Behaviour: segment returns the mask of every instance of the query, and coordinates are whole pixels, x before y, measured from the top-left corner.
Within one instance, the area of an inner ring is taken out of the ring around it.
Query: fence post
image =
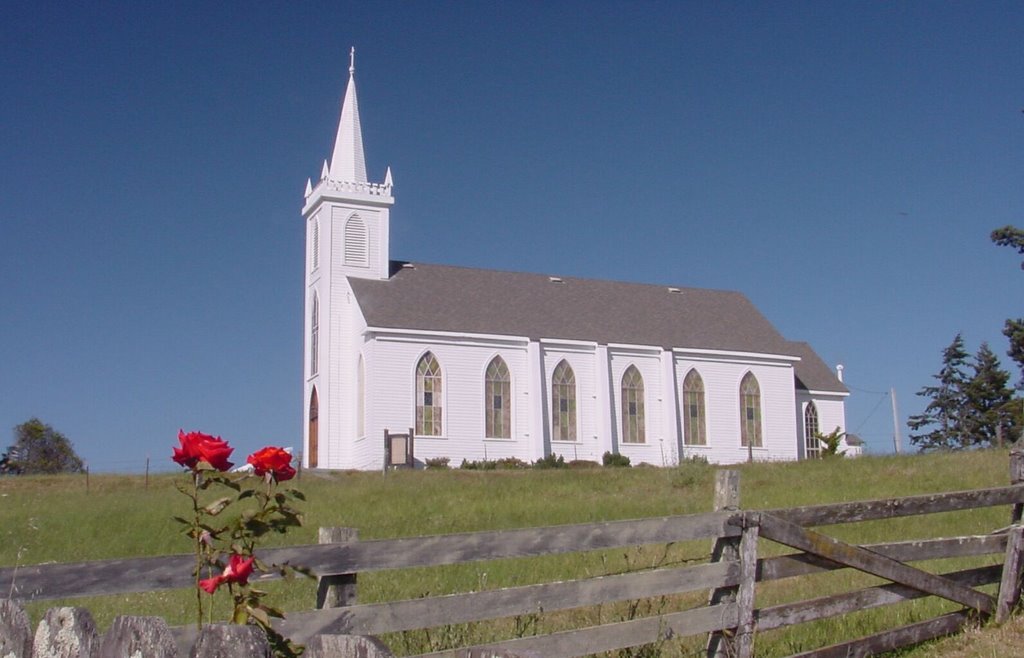
[[[67,607],[56,607],[48,610],[38,625],[34,640],[32,656],[59,656],[63,658],[91,658],[98,656],[99,642],[95,623],[90,613],[85,608]]]
[[[995,622],[1002,623],[1008,619],[1020,598],[1021,590],[1021,568],[1024,561],[1024,527],[1016,525],[1010,528],[1007,537],[1007,544],[1002,574],[998,592]]]
[[[1024,484],[1024,448],[1017,446],[1011,449],[1009,454],[1010,460],[1010,481],[1011,485],[1015,485]],[[1024,505],[1017,503],[1013,506],[1011,522],[1015,524],[1020,522],[1022,517],[1022,511],[1024,511]]]
[[[147,658],[177,658],[177,646],[165,620],[159,617],[127,616],[117,616],[100,643],[100,656],[143,656]]]
[[[998,624],[1006,621],[1020,599],[1021,591],[1021,570],[1024,565],[1024,527],[1020,526],[1024,505],[1017,503],[1013,505],[1011,520],[1012,525],[1009,530],[1002,574],[998,594],[995,620]],[[1016,446],[1010,450],[1010,480],[1012,485],[1024,484],[1024,449]]]
[[[28,616],[20,606],[10,599],[0,599],[0,656],[15,658],[31,658],[32,653],[32,634]]]
[[[232,624],[211,624],[203,627],[199,634],[191,654],[193,656],[215,656],[219,658],[270,658],[271,650],[263,630],[255,626]]]
[[[740,581],[736,598],[739,616],[736,641],[736,657],[741,658],[752,658],[754,654],[755,608],[755,592],[760,514],[754,513],[745,515],[740,543]]]
[[[740,472],[735,470],[722,469],[716,471],[714,489],[714,511],[731,511],[739,509],[740,497]],[[711,556],[711,562],[734,561],[740,559],[740,537],[720,537],[715,540]],[[706,649],[707,658],[718,658],[735,655],[734,639],[721,631],[716,631],[709,634]],[[736,601],[739,588],[733,586],[718,588],[710,592],[709,605],[716,605],[720,603]]]
[[[319,578],[316,605],[317,609],[341,607],[355,605],[357,598],[357,574],[329,574]],[[318,535],[318,543],[323,544],[354,542],[358,540],[358,529],[340,527],[328,528],[320,527]]]

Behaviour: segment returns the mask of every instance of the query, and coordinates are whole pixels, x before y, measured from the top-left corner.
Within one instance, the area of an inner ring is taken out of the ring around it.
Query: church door
[[[309,411],[308,444],[308,466],[311,468],[316,468],[318,464],[318,398],[315,386],[311,395]]]

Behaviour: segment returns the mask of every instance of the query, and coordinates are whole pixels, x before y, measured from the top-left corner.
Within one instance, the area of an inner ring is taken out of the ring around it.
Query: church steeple
[[[342,182],[367,183],[367,178],[354,74],[354,46],[350,52],[349,80],[342,106],[342,110],[329,171],[329,179]]]
[[[367,174],[354,75],[354,48],[350,51],[349,78],[344,98],[333,151],[329,160],[324,161],[319,178],[307,184],[302,214],[307,223],[307,240],[311,256],[309,273],[336,272],[339,276],[384,279],[390,277],[389,244],[389,211],[394,202],[391,168],[386,169],[383,182],[369,182]]]

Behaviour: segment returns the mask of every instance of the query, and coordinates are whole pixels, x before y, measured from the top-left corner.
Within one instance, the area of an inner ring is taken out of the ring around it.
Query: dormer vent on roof
[[[549,276],[549,281],[555,283],[564,283],[564,281],[561,277],[555,276]]]
[[[668,287],[668,292],[674,294],[682,294],[682,290],[680,288],[674,287]]]

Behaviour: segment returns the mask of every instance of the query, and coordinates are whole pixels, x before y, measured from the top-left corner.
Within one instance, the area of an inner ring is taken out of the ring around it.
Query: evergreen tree
[[[1017,250],[1018,254],[1024,255],[1024,230],[1015,227],[1011,225],[1007,225],[998,229],[993,230],[990,236],[991,240],[996,244],[1000,246],[1008,246]],[[1024,269],[1024,263],[1023,261],[1020,268]]]
[[[1017,385],[1017,389],[1024,390],[1024,318],[1010,319],[1006,320],[1002,333],[1009,339],[1009,349],[1007,353],[1017,364],[1021,370],[1021,377]],[[1010,247],[1016,250],[1018,254],[1024,255],[1024,230],[1008,225],[991,232],[991,240],[997,245]],[[1014,410],[1012,414],[1017,424],[1018,428],[1024,426],[1024,399],[1018,397],[1007,407]],[[1024,270],[1024,261],[1020,265]]]
[[[1022,378],[1017,387],[1024,389],[1024,318],[1008,319],[1005,324],[1003,332],[1010,342],[1010,348],[1007,354],[1019,365],[1022,371]],[[1008,225],[992,231],[990,238],[996,244],[1002,246],[1008,246],[1016,250],[1019,254],[1024,255],[1024,230]],[[1024,261],[1021,266],[1024,270]]]
[[[1024,389],[1024,318],[1007,319],[1002,333],[1008,338],[1010,344],[1010,348],[1007,353],[1018,365],[1021,370],[1021,378],[1018,384],[1018,388]]]
[[[974,358],[972,379],[966,383],[965,392],[967,405],[964,416],[965,438],[969,445],[984,446],[993,446],[997,444],[997,428],[1002,427],[1004,440],[1010,436],[1017,436],[1012,430],[1014,424],[1010,412],[1009,404],[1013,396],[1013,390],[1008,387],[1009,373],[1001,368],[998,358],[984,341]]]
[[[935,377],[938,381],[938,385],[924,387],[916,394],[931,399],[924,412],[910,417],[907,424],[911,430],[910,441],[921,450],[950,449],[962,447],[967,437],[966,429],[964,425],[964,411],[967,407],[966,388],[968,380],[964,370],[968,357],[964,347],[962,336],[958,333],[951,344],[943,351],[943,367]]]

